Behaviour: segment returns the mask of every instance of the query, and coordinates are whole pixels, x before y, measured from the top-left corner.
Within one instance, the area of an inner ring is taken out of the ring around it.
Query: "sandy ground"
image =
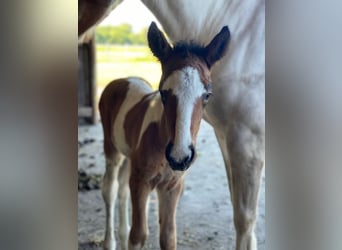
[[[197,146],[198,158],[188,171],[185,183],[185,191],[179,202],[177,213],[177,229],[178,249],[183,250],[198,249],[209,250],[226,249],[231,250],[235,249],[235,232],[233,222],[233,216],[228,189],[226,175],[222,157],[212,129],[208,124],[203,121],[198,137]],[[80,191],[78,195],[78,231],[79,249],[101,249],[104,232],[105,218],[104,203],[99,189],[87,191]],[[101,124],[95,126],[80,125],[78,130],[79,136],[79,169],[85,170],[89,174],[104,174],[104,159],[102,145],[103,140]],[[155,193],[152,193],[151,198],[149,217],[149,229],[150,235],[147,244],[147,249],[159,249],[158,238],[157,202]],[[259,214],[256,231],[259,250],[265,250],[265,180],[263,179],[260,193],[259,208]]]

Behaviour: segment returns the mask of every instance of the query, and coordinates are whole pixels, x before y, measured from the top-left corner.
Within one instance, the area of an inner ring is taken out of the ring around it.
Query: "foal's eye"
[[[203,95],[203,100],[204,104],[207,104],[211,95],[213,94],[209,92],[208,92],[204,94]]]

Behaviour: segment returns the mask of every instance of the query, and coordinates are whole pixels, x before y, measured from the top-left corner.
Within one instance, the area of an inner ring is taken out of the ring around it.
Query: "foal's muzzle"
[[[173,143],[169,143],[166,148],[165,155],[168,162],[171,167],[174,171],[183,171],[187,170],[190,166],[194,159],[195,154],[195,150],[193,145],[190,145],[189,147],[191,154],[185,157],[180,161],[175,160],[172,156],[171,158],[171,152],[173,147]]]

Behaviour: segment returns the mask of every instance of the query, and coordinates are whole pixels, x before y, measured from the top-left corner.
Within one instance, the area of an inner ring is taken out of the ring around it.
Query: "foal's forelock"
[[[191,156],[191,146],[193,146],[195,138],[199,125],[199,120],[197,116],[202,117],[202,97],[206,92],[206,85],[202,82],[199,70],[190,66],[187,66],[183,68],[172,72],[170,76],[167,77],[163,83],[161,90],[169,90],[172,95],[176,98],[177,102],[174,102],[175,107],[171,107],[176,111],[175,122],[172,124],[175,124],[174,131],[174,138],[170,138],[170,140],[173,145],[170,156],[179,162],[186,156],[190,154]]]

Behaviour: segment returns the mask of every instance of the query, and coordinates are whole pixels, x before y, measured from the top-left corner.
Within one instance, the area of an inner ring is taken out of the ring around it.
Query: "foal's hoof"
[[[103,249],[106,250],[116,250],[116,242],[112,240],[104,240],[103,245]]]

